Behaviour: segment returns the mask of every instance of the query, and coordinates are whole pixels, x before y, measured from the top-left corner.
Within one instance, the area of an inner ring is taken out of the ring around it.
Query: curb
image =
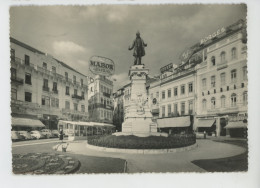
[[[175,153],[179,152],[188,151],[197,147],[199,145],[196,143],[192,145],[180,148],[162,149],[128,149],[110,148],[102,147],[91,145],[90,146],[87,142],[86,145],[87,148],[99,151],[112,152],[124,153],[135,154],[158,154],[171,153]]]

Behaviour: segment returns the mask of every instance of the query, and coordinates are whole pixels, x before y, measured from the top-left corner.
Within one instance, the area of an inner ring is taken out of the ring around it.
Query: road
[[[191,162],[199,159],[212,159],[229,157],[233,156],[238,155],[246,151],[246,149],[241,147],[229,144],[217,142],[210,140],[199,139],[197,141],[198,147],[194,149],[187,151],[174,153],[158,154],[136,154],[116,153],[101,151],[97,151],[92,149],[84,148],[85,143],[72,143],[71,145],[72,149],[71,152],[89,156],[112,157],[116,157],[127,160],[128,173],[153,172],[206,172],[205,170],[196,165]]]
[[[105,173],[122,172],[124,161],[127,161],[127,173],[154,172],[207,172],[191,162],[195,160],[223,158],[238,155],[246,151],[241,147],[229,144],[200,139],[201,140],[197,140],[198,148],[183,152],[162,154],[149,154],[145,155],[141,154],[135,154],[113,153],[93,150],[86,148],[86,143],[82,141],[80,142],[70,142],[71,151],[65,154],[76,158],[81,162],[81,167],[77,173]],[[51,148],[61,141],[57,139],[43,139],[45,140],[40,140],[16,142],[12,144],[13,154],[17,154],[39,152],[45,152],[50,153],[54,152],[59,153]]]

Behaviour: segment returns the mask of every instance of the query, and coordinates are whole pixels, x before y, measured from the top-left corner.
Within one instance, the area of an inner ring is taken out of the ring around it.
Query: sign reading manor
[[[92,56],[90,59],[89,68],[92,73],[97,75],[110,76],[114,74],[115,70],[114,62],[111,59],[99,56]]]

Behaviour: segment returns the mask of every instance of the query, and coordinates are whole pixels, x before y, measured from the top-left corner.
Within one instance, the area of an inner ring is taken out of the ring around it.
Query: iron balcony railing
[[[58,90],[56,89],[57,90],[52,90],[54,94],[58,94]]]
[[[15,83],[20,85],[24,84],[24,80],[20,78],[16,77],[11,77],[11,81]]]
[[[42,87],[43,91],[45,91],[49,92],[49,87],[44,86]]]
[[[110,98],[111,94],[104,92],[103,91],[103,96]]]
[[[73,99],[83,100],[84,98],[84,96],[81,96],[74,94],[72,96]]]

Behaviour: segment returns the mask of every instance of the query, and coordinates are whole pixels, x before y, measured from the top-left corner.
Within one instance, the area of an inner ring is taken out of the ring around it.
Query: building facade
[[[38,118],[49,128],[57,128],[57,122],[59,119],[72,120],[79,120],[83,121],[88,119],[88,85],[87,87],[88,77],[80,73],[61,61],[32,47],[13,38],[10,38],[11,56],[11,104],[12,116]]]
[[[236,23],[226,28],[223,36],[215,40],[210,41],[203,49],[207,58],[197,67],[197,82],[198,90],[197,95],[198,101],[197,118],[212,118],[216,119],[217,135],[223,135],[230,134],[225,127],[229,122],[235,121],[239,121],[239,119],[247,119],[248,102],[247,101],[247,87],[248,83],[247,74],[247,56],[246,33],[246,24],[242,19]]]
[[[124,89],[122,88],[113,93],[114,108],[113,115],[113,125],[117,126],[116,127],[116,131],[121,132],[122,130],[122,124],[124,121],[124,103]]]
[[[114,108],[112,91],[113,93],[113,82],[109,79],[104,76],[98,75],[97,75],[93,81],[93,82],[89,84],[89,92],[88,97],[89,105],[88,107],[90,120],[95,122],[112,123],[113,119],[113,110]]]

